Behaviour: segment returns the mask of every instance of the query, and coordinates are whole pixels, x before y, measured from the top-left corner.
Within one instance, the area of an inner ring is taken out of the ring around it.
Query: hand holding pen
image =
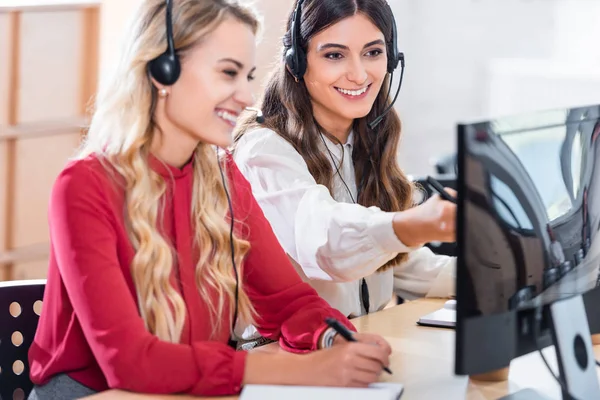
[[[327,318],[326,323],[333,329],[347,342],[359,342],[366,343],[371,345],[387,347],[385,349],[391,353],[391,349],[389,345],[383,338],[378,335],[368,334],[364,334],[352,333],[349,329],[333,318]],[[389,368],[384,365],[382,369],[388,373],[388,374],[392,374],[392,372]]]
[[[439,194],[441,198],[454,204],[457,204],[457,200],[456,195],[451,194],[449,193],[449,189],[443,187],[439,181],[430,176],[427,177],[427,182],[429,186]]]

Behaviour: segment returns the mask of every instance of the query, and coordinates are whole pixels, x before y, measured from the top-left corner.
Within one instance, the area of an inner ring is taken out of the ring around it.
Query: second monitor
[[[512,358],[556,344],[560,375],[556,378],[563,388],[563,398],[572,399],[600,398],[600,394],[588,323],[597,319],[593,310],[585,309],[582,295],[599,296],[596,287],[600,262],[600,105],[546,111],[461,124],[458,128],[458,150],[457,277],[456,373],[460,375],[480,374],[508,367]]]

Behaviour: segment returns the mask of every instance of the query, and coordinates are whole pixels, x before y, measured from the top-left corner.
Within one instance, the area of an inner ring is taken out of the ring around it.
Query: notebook
[[[417,322],[417,324],[425,326],[441,327],[446,328],[455,328],[456,322],[456,311],[443,308],[421,317]]]
[[[291,386],[263,385],[246,385],[241,393],[240,400],[304,400],[308,399],[313,400],[396,400],[400,399],[404,388],[402,384],[396,383],[376,383],[367,388],[325,387]]]

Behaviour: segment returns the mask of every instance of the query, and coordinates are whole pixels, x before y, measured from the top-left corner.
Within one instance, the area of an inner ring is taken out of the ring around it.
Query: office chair
[[[436,170],[437,174],[445,175],[448,174],[452,174],[456,175],[458,173],[457,162],[457,157],[456,153],[452,153],[441,157],[435,161],[434,166]]]
[[[24,280],[0,282],[0,399],[10,400],[15,399],[26,399],[34,386],[29,377],[28,351],[31,344],[37,328],[46,281],[42,280]]]

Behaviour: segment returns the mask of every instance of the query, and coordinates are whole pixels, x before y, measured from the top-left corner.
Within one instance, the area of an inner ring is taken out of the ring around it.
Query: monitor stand
[[[578,295],[568,299],[558,301],[550,305],[551,322],[550,327],[555,348],[559,370],[559,376],[569,393],[562,392],[562,400],[573,400],[600,399],[600,388],[596,370],[597,366],[592,344],[590,330],[582,296]],[[540,393],[530,389],[526,389],[505,397],[499,400],[548,400],[549,398]],[[547,367],[542,364],[543,369]]]

